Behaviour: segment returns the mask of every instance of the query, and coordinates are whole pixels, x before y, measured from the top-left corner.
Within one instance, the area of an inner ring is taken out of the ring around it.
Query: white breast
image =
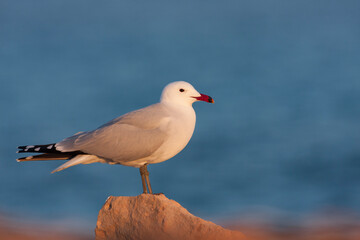
[[[163,125],[163,126],[168,134],[168,138],[160,148],[156,151],[148,161],[149,164],[162,162],[167,160],[174,156],[178,153],[185,148],[192,136],[194,131],[196,120],[195,110],[191,107],[178,107],[171,112],[173,113],[170,117],[167,123]]]

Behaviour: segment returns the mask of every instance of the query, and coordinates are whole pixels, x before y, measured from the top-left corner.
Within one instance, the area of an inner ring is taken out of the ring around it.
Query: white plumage
[[[160,102],[138,110],[128,113],[113,120],[92,131],[80,132],[55,144],[42,145],[23,146],[19,147],[20,152],[41,152],[46,154],[37,155],[30,159],[21,158],[17,161],[36,160],[67,159],[71,159],[53,171],[59,171],[78,164],[86,164],[95,162],[99,162],[113,164],[120,164],[135,167],[139,167],[143,172],[142,176],[148,174],[146,165],[165,161],[179,153],[187,144],[191,138],[195,127],[196,117],[192,104],[199,100],[213,103],[213,99],[206,95],[198,93],[191,84],[182,81],[170,83],[166,86],[162,93]]]

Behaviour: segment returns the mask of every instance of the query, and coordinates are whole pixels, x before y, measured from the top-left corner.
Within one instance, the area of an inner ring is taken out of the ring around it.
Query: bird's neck
[[[192,107],[193,102],[191,101],[184,101],[184,99],[180,99],[182,100],[172,98],[162,97],[160,101],[160,103],[173,106],[180,106],[193,108]]]
[[[170,109],[173,109],[173,111],[182,112],[193,112],[194,110],[192,106],[192,103],[185,102],[181,102],[165,101],[161,101],[161,105],[162,104]]]

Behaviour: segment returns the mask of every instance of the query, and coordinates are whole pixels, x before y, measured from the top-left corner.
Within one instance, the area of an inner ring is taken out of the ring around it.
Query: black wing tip
[[[19,151],[17,152],[19,153],[30,152],[34,152],[52,153],[56,153],[61,152],[56,149],[56,143],[51,143],[53,144],[37,145],[30,145],[18,146]]]

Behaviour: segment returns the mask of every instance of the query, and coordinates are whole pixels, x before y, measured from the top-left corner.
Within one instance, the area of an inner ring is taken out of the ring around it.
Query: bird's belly
[[[147,157],[131,161],[118,161],[117,163],[121,164],[122,165],[136,167],[140,167],[144,165],[145,164],[153,164],[162,162],[167,160],[171,158],[177,154],[182,150],[183,150],[188,143],[191,138],[193,130],[191,133],[187,132],[178,133],[177,135],[172,135],[177,137],[169,137],[165,143],[157,150],[151,155]]]

